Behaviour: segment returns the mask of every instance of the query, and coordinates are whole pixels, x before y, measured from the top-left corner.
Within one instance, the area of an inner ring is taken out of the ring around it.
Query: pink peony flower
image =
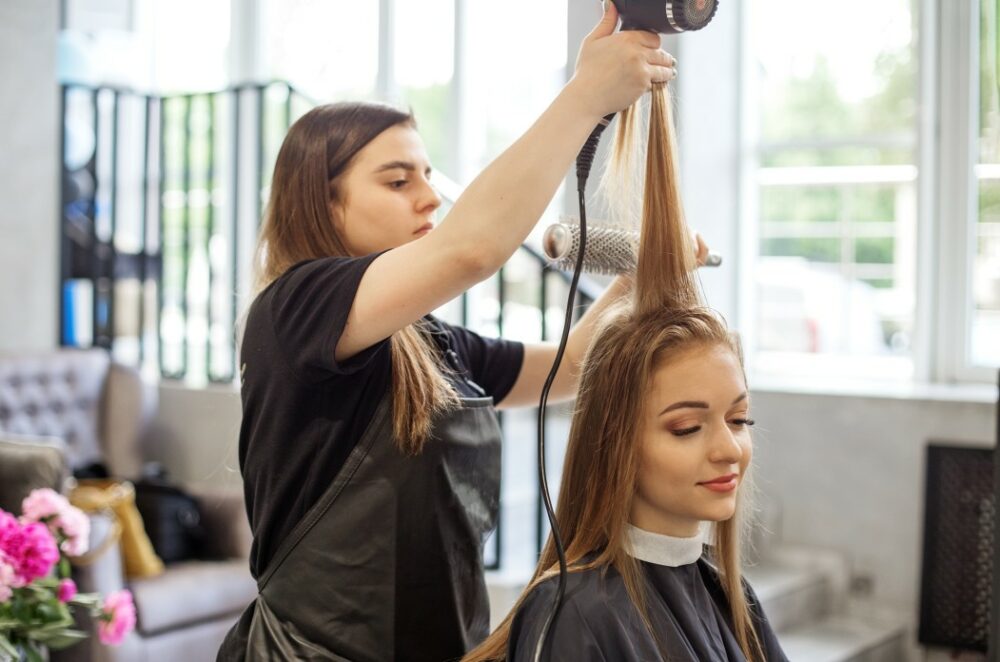
[[[41,522],[49,517],[58,516],[71,506],[67,499],[50,488],[40,488],[32,491],[22,502],[22,521],[33,522]]]
[[[46,524],[53,535],[62,540],[60,547],[68,556],[79,556],[85,553],[89,546],[90,520],[82,511],[71,505],[66,498],[49,488],[40,488],[32,491],[22,502],[22,511],[21,523],[41,522]]]
[[[21,526],[15,517],[9,513],[0,509],[0,552],[6,551],[9,544],[13,544],[10,541],[20,533]]]
[[[20,579],[25,583],[29,583],[37,578],[46,576],[60,559],[60,555],[54,539],[52,535],[44,524],[34,522],[23,526],[18,534],[14,536],[4,551],[15,566]]]
[[[0,603],[5,602],[11,598],[13,588],[17,587],[17,575],[13,566],[6,562],[5,556],[0,551]]]
[[[100,641],[105,644],[112,645],[120,644],[127,634],[133,630],[136,622],[136,614],[132,594],[127,589],[110,593],[105,599],[99,624],[98,631]]]
[[[60,532],[65,539],[61,545],[62,551],[70,556],[80,556],[87,552],[89,547],[90,525],[90,518],[80,510],[72,506],[68,505],[50,525],[50,529],[54,529]]]
[[[59,601],[65,603],[72,599],[77,594],[77,588],[74,581],[71,579],[62,579],[58,586],[57,596]]]

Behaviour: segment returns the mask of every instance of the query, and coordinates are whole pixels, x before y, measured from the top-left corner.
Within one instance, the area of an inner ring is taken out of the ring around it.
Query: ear
[[[345,216],[343,203],[336,195],[332,194],[327,204],[328,215],[339,238],[343,239],[345,235]]]
[[[339,248],[345,255],[353,255],[352,248],[348,239],[348,233],[346,225],[346,212],[343,200],[336,197],[331,197],[327,204],[328,217],[332,226],[335,241],[339,244]]]

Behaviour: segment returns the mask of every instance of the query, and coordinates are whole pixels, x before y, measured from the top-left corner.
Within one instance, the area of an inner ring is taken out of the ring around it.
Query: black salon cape
[[[622,662],[656,661],[685,662],[746,662],[732,629],[728,603],[715,570],[703,557],[696,562],[674,568],[640,561],[647,581],[647,610],[667,657],[662,654],[627,593],[623,580],[614,568],[587,570],[568,574],[564,603],[550,630],[542,659],[548,661],[588,662],[593,661]],[[531,591],[512,623],[507,658],[509,662],[530,662],[557,588],[557,578],[550,578]],[[788,662],[751,588],[745,584],[755,625],[768,662]]]

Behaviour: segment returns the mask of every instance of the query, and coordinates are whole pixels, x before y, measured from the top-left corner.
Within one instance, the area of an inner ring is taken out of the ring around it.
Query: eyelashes
[[[691,435],[701,430],[702,425],[675,430],[670,430],[670,433],[678,437],[683,437]],[[747,418],[741,418],[737,419],[733,419],[728,422],[732,425],[736,425],[742,427],[754,426],[755,422],[753,419]]]

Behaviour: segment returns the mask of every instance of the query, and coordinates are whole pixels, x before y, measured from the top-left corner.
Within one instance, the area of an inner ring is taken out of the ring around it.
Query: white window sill
[[[781,377],[757,374],[751,380],[751,392],[782,394],[798,394],[881,399],[947,402],[966,402],[992,404],[998,401],[998,387],[992,384],[956,384],[877,381],[842,378],[803,377]]]

